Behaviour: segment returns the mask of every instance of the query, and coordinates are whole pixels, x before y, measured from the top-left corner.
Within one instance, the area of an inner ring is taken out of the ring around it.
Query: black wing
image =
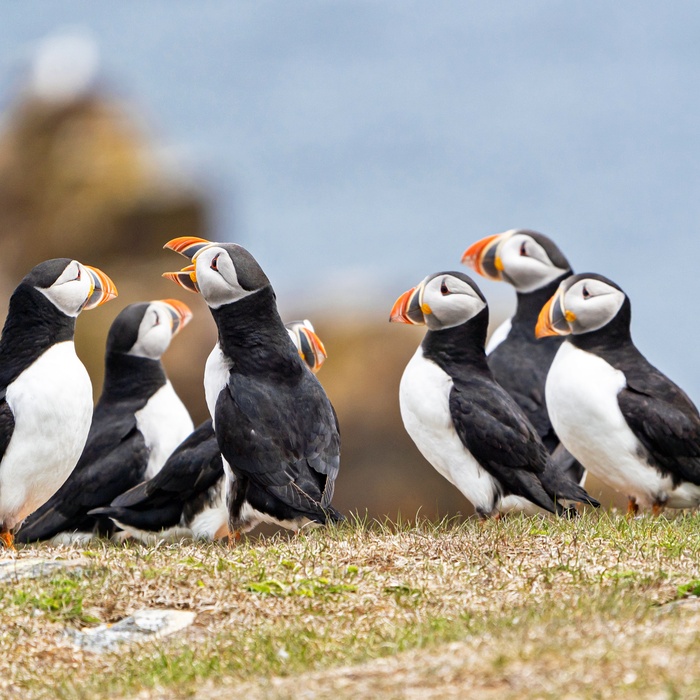
[[[153,478],[137,485],[114,499],[110,505],[121,507],[148,508],[161,502],[175,500],[182,503],[213,486],[223,475],[223,466],[211,419],[202,424],[175,449],[162,468]]]
[[[90,514],[108,517],[141,530],[156,532],[180,524],[183,514],[191,511],[195,513],[210,504],[211,496],[209,492],[224,476],[223,463],[211,420],[202,424],[184,441],[175,450],[158,473],[152,478],[133,487],[113,500],[110,506],[94,509]]]
[[[475,375],[467,379],[455,381],[449,397],[450,411],[454,426],[461,440],[480,465],[500,482],[507,493],[523,496],[545,509],[554,512],[556,507],[543,487],[537,475],[543,472],[547,463],[548,453],[533,427],[510,395],[490,377]]]
[[[23,543],[50,538],[63,531],[92,531],[98,524],[108,532],[112,529],[111,522],[101,523],[87,511],[109,504],[115,497],[141,480],[147,466],[149,453],[142,435],[138,430],[133,412],[122,414],[116,411],[100,412],[96,411],[84,450],[75,468],[67,480],[51,499],[28,517],[16,538]]]
[[[261,378],[232,373],[227,387],[219,396],[216,407],[216,431],[220,449],[235,474],[244,476],[275,498],[302,514],[325,521],[339,467],[340,441],[336,416],[321,386],[310,372],[303,371],[298,382],[292,385],[272,384]]]
[[[697,408],[686,394],[669,379],[646,361],[635,370],[625,369],[627,385],[618,395],[618,403],[628,425],[645,448],[651,461],[662,473],[671,475],[676,483],[683,480],[700,485],[700,418]]]

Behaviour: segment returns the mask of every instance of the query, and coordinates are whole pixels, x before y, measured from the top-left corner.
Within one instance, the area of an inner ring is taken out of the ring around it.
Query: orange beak
[[[167,306],[172,316],[173,321],[172,330],[172,336],[176,335],[183,328],[189,323],[193,315],[189,307],[184,303],[175,299],[164,299],[159,301]]]
[[[196,276],[195,265],[192,264],[185,267],[181,270],[177,272],[165,272],[161,276],[176,283],[183,288],[194,293],[198,293],[199,289]]]
[[[211,241],[196,237],[185,236],[183,237],[179,237],[171,240],[164,245],[164,248],[172,250],[190,259],[191,260],[197,252],[203,248],[213,244]]]
[[[90,275],[92,284],[92,291],[82,309],[87,310],[92,309],[117,297],[118,293],[116,287],[111,279],[103,272],[97,268],[88,265],[84,265]]]
[[[299,354],[314,374],[318,372],[327,358],[327,353],[322,342],[316,333],[305,325],[294,328],[299,342]]]
[[[419,285],[406,291],[397,299],[392,308],[390,316],[390,322],[411,324],[412,325],[425,325],[425,320],[421,305],[420,299],[423,285]]]
[[[503,266],[498,255],[498,246],[502,239],[503,234],[495,234],[484,238],[471,245],[464,253],[462,257],[461,262],[471,268],[479,274],[487,278],[499,281],[502,279],[502,274]]]
[[[558,290],[546,303],[541,310],[539,314],[535,330],[535,337],[540,338],[558,335],[569,335],[572,331],[569,324],[577,318],[573,312],[562,310],[561,295]]]

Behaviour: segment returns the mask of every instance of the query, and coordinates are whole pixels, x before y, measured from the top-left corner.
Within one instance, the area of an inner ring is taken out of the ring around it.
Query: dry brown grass
[[[244,543],[232,549],[217,545],[118,548],[103,544],[84,550],[45,547],[24,549],[17,556],[87,557],[91,563],[81,573],[0,586],[0,691],[7,697],[259,698],[488,697],[688,697],[700,695],[700,609],[689,600],[669,605],[700,585],[700,516],[626,521],[603,512],[571,521],[515,517],[498,522],[405,526],[356,524],[288,539],[279,537]],[[102,655],[76,650],[62,638],[62,629],[118,620],[142,607],[173,607],[197,612],[196,623],[185,632],[155,644]]]

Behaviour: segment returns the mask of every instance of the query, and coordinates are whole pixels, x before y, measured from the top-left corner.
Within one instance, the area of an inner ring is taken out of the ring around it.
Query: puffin
[[[633,516],[642,505],[657,515],[665,508],[693,508],[700,505],[700,417],[696,407],[686,393],[650,363],[635,346],[631,336],[631,304],[627,295],[616,283],[599,274],[587,273],[566,278],[541,310],[536,330],[538,337],[562,336],[566,339],[559,349],[550,368],[546,383],[546,400],[552,423],[565,448],[600,480],[628,497],[628,513]]]
[[[161,357],[174,337],[192,318],[191,310],[182,302],[172,298],[128,305],[117,315],[109,330],[106,346],[103,390],[95,408],[86,444],[72,473],[60,489],[40,508],[29,517],[17,534],[18,541],[31,542],[51,539],[55,544],[82,543],[96,536],[113,535],[114,525],[108,518],[91,516],[87,511],[108,504],[123,491],[156,474],[174,449],[193,431],[193,425],[189,413],[173,389],[161,362]]]
[[[159,541],[176,541],[181,539],[208,540],[219,539],[228,536],[228,510],[226,504],[226,486],[222,459],[211,418],[203,423],[174,451],[158,474],[117,497],[110,506],[94,509],[90,514],[108,517],[127,535],[148,544],[153,544]],[[310,321],[305,319],[284,324],[300,355],[311,371],[317,373],[327,356],[323,343],[316,334]]]
[[[186,256],[192,263],[178,272],[168,272],[163,275],[188,290],[201,293],[210,309],[218,331],[218,340],[206,363],[204,377],[205,397],[223,460],[226,482],[229,531],[234,540],[263,521],[296,531],[308,524],[324,525],[344,518],[331,504],[340,462],[340,436],[336,414],[323,388],[301,358],[278,313],[275,294],[268,278],[251,253],[238,244],[211,242],[201,238],[181,237],[168,242],[165,247]]]
[[[400,412],[407,432],[427,461],[471,502],[479,518],[497,517],[517,504],[520,509],[540,508],[553,513],[564,512],[559,500],[566,499],[598,505],[579,485],[547,469],[549,454],[537,432],[510,394],[496,382],[489,368],[484,349],[489,317],[486,299],[474,281],[464,273],[452,271],[432,274],[400,296],[392,308],[389,321],[428,326],[424,339],[404,371],[399,388]]]
[[[581,485],[585,482],[585,470],[563,447],[553,428],[547,412],[545,393],[545,383],[550,364],[564,339],[556,336],[538,340],[534,334],[540,309],[554,293],[562,281],[573,274],[570,264],[557,245],[548,237],[538,232],[526,229],[513,229],[502,233],[488,236],[472,244],[463,254],[462,262],[487,279],[507,282],[515,288],[517,296],[516,312],[494,331],[486,347],[489,367],[496,381],[510,393],[534,426],[552,456],[550,465]]]
[[[100,270],[68,258],[60,258],[39,263],[25,276],[11,295],[8,312],[0,340],[0,541],[6,548],[14,548],[14,533],[27,516],[48,500],[61,486],[75,467],[87,439],[93,409],[91,381],[85,368],[75,353],[74,334],[76,319],[81,311],[95,308],[118,295],[112,279]]]

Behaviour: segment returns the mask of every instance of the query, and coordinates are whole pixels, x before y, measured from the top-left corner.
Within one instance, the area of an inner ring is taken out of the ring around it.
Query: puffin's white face
[[[236,269],[228,252],[215,244],[204,248],[194,255],[193,259],[195,266],[197,286],[210,308],[216,309],[226,304],[237,301],[253,293],[254,290],[246,290],[240,285]]]
[[[538,338],[554,335],[582,334],[598,330],[612,321],[617,315],[625,301],[625,294],[613,284],[597,277],[590,277],[584,274],[571,277],[563,281],[554,295],[544,306],[540,312],[535,332]]]
[[[486,307],[486,303],[468,282],[450,273],[439,273],[425,278],[420,284],[401,295],[395,303],[390,316],[390,321],[421,325],[425,324],[431,330],[441,330],[461,325],[474,317]]]
[[[153,301],[149,305],[144,314],[138,330],[137,340],[127,354],[135,356],[158,360],[169,346],[172,339],[191,319],[191,313],[185,305],[179,302],[177,307],[162,301]],[[185,312],[180,311],[184,308]]]
[[[519,292],[527,293],[543,287],[565,274],[568,270],[556,266],[550,259],[544,248],[533,238],[527,234],[514,232],[507,232],[503,237],[497,248],[497,255],[500,261],[503,277],[509,281]]]
[[[36,287],[39,291],[47,297],[58,309],[68,316],[75,317],[86,307],[95,289],[95,280],[94,276],[87,267],[77,261],[73,260],[67,266],[63,272],[52,285],[46,288]]]
[[[565,311],[570,319],[569,324],[572,334],[579,334],[597,330],[608,324],[617,314],[625,300],[625,294],[618,289],[600,280],[588,278],[579,280],[564,293],[562,300]]]
[[[421,307],[423,310],[428,328],[432,330],[444,329],[461,325],[475,316],[485,308],[486,304],[476,293],[472,287],[462,280],[450,275],[445,274],[425,281],[422,297]]]

